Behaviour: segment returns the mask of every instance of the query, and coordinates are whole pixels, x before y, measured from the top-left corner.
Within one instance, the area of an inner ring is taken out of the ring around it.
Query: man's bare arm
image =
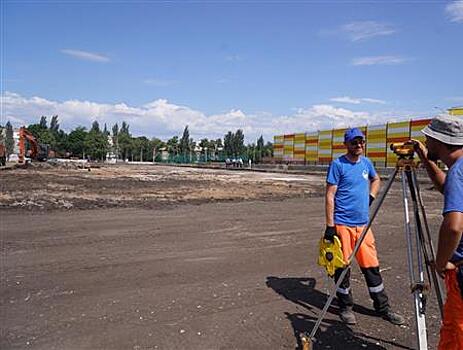
[[[335,194],[337,190],[337,186],[335,185],[327,184],[326,191],[325,202],[326,224],[328,226],[334,226],[334,200]]]
[[[377,194],[379,191],[381,181],[379,176],[377,174],[370,182],[370,193],[375,199],[377,195]]]
[[[436,163],[428,159],[427,154],[427,150],[423,143],[418,140],[413,139],[412,141],[416,152],[420,159],[428,174],[428,175],[434,184],[437,190],[442,193],[444,192],[444,186],[446,175],[437,165]]]
[[[441,274],[445,269],[447,263],[457,248],[461,239],[462,234],[463,230],[463,212],[450,212],[445,215],[440,228],[439,235],[438,248],[436,258],[436,270]]]

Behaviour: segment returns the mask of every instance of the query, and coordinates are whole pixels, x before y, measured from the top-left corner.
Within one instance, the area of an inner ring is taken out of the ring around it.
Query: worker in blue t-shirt
[[[352,252],[355,245],[369,219],[369,207],[374,199],[380,187],[380,179],[375,170],[373,165],[369,159],[363,156],[365,140],[363,133],[357,127],[346,131],[344,137],[344,144],[347,150],[346,154],[333,161],[330,166],[327,176],[326,200],[325,204],[326,214],[326,227],[324,239],[333,241],[335,234],[340,238],[344,260],[347,261]],[[391,310],[380,272],[373,232],[369,230],[356,255],[356,259],[366,280],[370,296],[373,301],[373,305],[378,314],[393,324],[400,325],[405,322],[404,318]],[[356,324],[356,319],[352,310],[353,304],[352,293],[350,289],[350,270],[337,290],[337,297],[340,308],[339,315],[342,321],[348,324]],[[343,270],[338,268],[335,272],[335,281],[337,281]]]
[[[435,186],[444,196],[443,221],[440,228],[435,267],[438,274],[445,279],[447,295],[444,307],[443,321],[440,333],[439,350],[463,350],[463,239],[462,235],[463,229],[463,118],[455,116],[438,116],[422,131],[426,136],[427,149],[420,141],[413,140],[415,144],[415,149]],[[436,160],[441,160],[449,169],[446,175],[437,165]]]

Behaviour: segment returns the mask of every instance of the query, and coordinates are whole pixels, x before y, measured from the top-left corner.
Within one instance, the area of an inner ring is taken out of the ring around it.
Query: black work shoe
[[[405,323],[405,321],[404,317],[397,313],[392,311],[393,310],[388,310],[382,314],[382,318],[386,320],[395,325],[401,325]]]
[[[348,309],[340,309],[339,315],[341,320],[345,323],[349,325],[354,325],[358,322],[356,322],[356,318],[353,312],[350,308],[346,308]]]

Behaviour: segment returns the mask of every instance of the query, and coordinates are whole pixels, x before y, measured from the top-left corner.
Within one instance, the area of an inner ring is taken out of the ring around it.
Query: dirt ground
[[[88,169],[45,167],[1,171],[0,224],[1,238],[0,349],[295,349],[300,347],[299,333],[311,330],[333,283],[315,263],[318,253],[318,240],[324,228],[323,176],[281,174],[139,165],[135,166],[111,166]],[[384,281],[392,306],[406,317],[406,326],[393,326],[375,315],[360,270],[354,266],[352,278],[358,324],[351,327],[341,324],[336,313],[336,305],[330,308],[319,332],[313,349],[416,349],[414,314],[409,284],[400,187],[397,182],[386,199],[374,225]],[[441,196],[427,184],[421,186],[431,230],[435,235],[440,221]],[[434,296],[430,294],[427,309],[429,349],[436,348],[440,321]]]

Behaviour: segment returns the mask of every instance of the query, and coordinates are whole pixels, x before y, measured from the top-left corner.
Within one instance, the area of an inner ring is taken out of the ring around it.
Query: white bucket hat
[[[446,144],[453,145],[463,145],[463,118],[461,117],[449,115],[441,115],[432,119],[429,125],[425,127],[422,131],[424,134],[428,136],[438,140]]]

